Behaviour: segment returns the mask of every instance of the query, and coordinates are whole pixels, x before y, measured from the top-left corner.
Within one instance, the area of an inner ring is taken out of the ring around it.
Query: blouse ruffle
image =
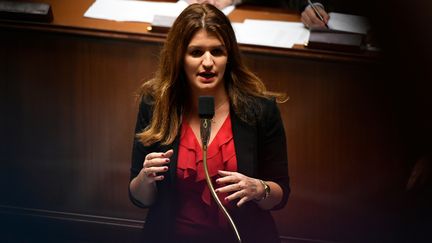
[[[215,188],[219,187],[219,185],[215,184],[215,180],[219,177],[218,170],[237,171],[237,162],[235,154],[235,150],[230,116],[228,115],[220,129],[207,149],[207,164],[210,177]],[[205,174],[204,170],[202,149],[191,127],[187,123],[183,122],[181,128],[181,134],[177,170],[177,175],[179,179],[193,179],[197,182],[205,181]],[[206,185],[201,195],[202,200],[208,205],[211,205],[212,201],[210,191]],[[224,199],[227,195],[223,193],[218,194],[219,198],[223,204],[226,204]]]

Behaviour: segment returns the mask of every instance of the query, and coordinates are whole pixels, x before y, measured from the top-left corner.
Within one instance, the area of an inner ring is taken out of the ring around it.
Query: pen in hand
[[[308,0],[309,7],[310,5],[311,7],[315,13],[318,18],[324,23],[326,28],[328,28],[328,26],[321,14],[319,12],[317,8],[312,2],[311,0]]]

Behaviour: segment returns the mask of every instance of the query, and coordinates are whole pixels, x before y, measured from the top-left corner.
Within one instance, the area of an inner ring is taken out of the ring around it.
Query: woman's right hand
[[[168,171],[168,165],[170,161],[170,158],[173,154],[173,150],[171,149],[163,153],[159,152],[154,152],[147,154],[143,163],[143,167],[140,172],[141,175],[143,179],[148,181],[150,182],[159,181],[164,179],[164,175],[159,174]]]

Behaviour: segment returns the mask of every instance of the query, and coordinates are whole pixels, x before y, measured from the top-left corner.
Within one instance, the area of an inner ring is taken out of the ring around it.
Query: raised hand
[[[164,179],[164,175],[157,174],[159,173],[167,172],[168,168],[167,164],[168,165],[170,161],[170,157],[174,154],[172,149],[163,153],[161,152],[155,152],[147,154],[143,163],[143,167],[140,173],[144,174],[143,175],[146,179],[150,179],[152,181],[159,181]]]

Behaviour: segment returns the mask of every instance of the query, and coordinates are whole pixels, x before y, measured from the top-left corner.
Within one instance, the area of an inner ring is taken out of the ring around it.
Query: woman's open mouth
[[[212,72],[202,72],[198,74],[199,76],[204,78],[206,79],[210,79],[216,76],[216,73]]]

